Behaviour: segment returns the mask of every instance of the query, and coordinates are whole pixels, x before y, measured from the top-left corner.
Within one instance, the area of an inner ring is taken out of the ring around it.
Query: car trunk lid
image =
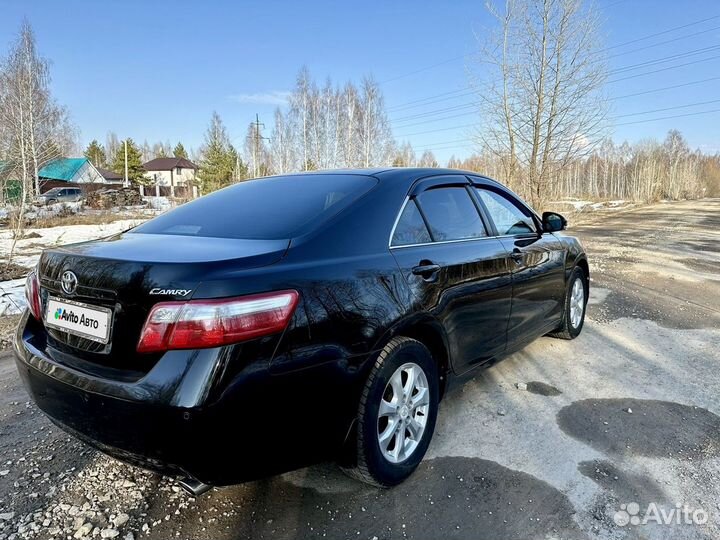
[[[107,341],[90,338],[46,325],[49,352],[56,352],[55,358],[67,364],[75,357],[84,369],[93,364],[144,374],[149,370],[157,359],[157,355],[138,355],[135,350],[142,327],[152,306],[159,301],[189,300],[201,282],[210,276],[222,274],[225,269],[240,270],[269,265],[281,259],[289,245],[289,240],[253,240],[150,234],[126,233],[100,240],[51,249],[44,252],[39,263],[39,273],[44,318],[54,315],[46,313],[54,298],[53,309],[61,302],[78,307],[86,306],[110,313],[110,329]],[[73,277],[63,289],[63,274],[73,273]]]

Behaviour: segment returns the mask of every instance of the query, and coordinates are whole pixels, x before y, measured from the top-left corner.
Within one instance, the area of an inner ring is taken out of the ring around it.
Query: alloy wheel
[[[582,320],[585,307],[585,291],[582,279],[576,279],[573,284],[570,299],[570,321],[573,327],[574,328],[578,328]]]
[[[381,399],[378,415],[377,429],[379,446],[383,457],[391,463],[401,463],[411,456],[420,443],[427,424],[430,404],[428,382],[425,372],[419,365],[411,362],[402,365],[391,376]]]

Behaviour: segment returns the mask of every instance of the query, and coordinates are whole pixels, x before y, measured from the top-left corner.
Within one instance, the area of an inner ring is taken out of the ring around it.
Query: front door
[[[469,183],[458,180],[453,184],[434,184],[413,195],[407,202],[399,219],[393,235],[391,249],[410,287],[416,311],[430,312],[443,326],[447,335],[453,369],[460,373],[503,352],[506,346],[506,334],[512,294],[511,267],[512,262],[499,239],[490,237],[487,228],[469,191]]]
[[[563,245],[552,233],[540,233],[540,225],[526,206],[505,190],[489,185],[475,187],[475,191],[494,225],[499,239],[513,261],[513,301],[508,327],[508,347],[514,349],[550,331],[559,323],[565,292],[565,266]]]

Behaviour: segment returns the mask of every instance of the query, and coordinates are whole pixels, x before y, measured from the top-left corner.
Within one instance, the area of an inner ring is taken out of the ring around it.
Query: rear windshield
[[[370,190],[376,183],[375,178],[359,175],[300,175],[275,177],[246,181],[223,189],[181,206],[132,230],[133,233],[158,234],[245,239],[285,239],[304,234],[348,206],[356,199]]]

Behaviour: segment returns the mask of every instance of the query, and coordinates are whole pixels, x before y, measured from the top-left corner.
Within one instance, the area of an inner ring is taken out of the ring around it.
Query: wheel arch
[[[589,283],[590,275],[589,268],[589,264],[587,259],[584,255],[580,255],[575,261],[575,266],[580,267],[583,271],[585,279],[586,285],[590,284]]]
[[[444,396],[447,385],[447,380],[451,370],[451,361],[447,336],[440,322],[428,315],[421,315],[404,319],[396,323],[383,337],[378,343],[376,349],[381,350],[393,337],[404,336],[418,341],[427,347],[438,367],[440,387],[440,399]]]

